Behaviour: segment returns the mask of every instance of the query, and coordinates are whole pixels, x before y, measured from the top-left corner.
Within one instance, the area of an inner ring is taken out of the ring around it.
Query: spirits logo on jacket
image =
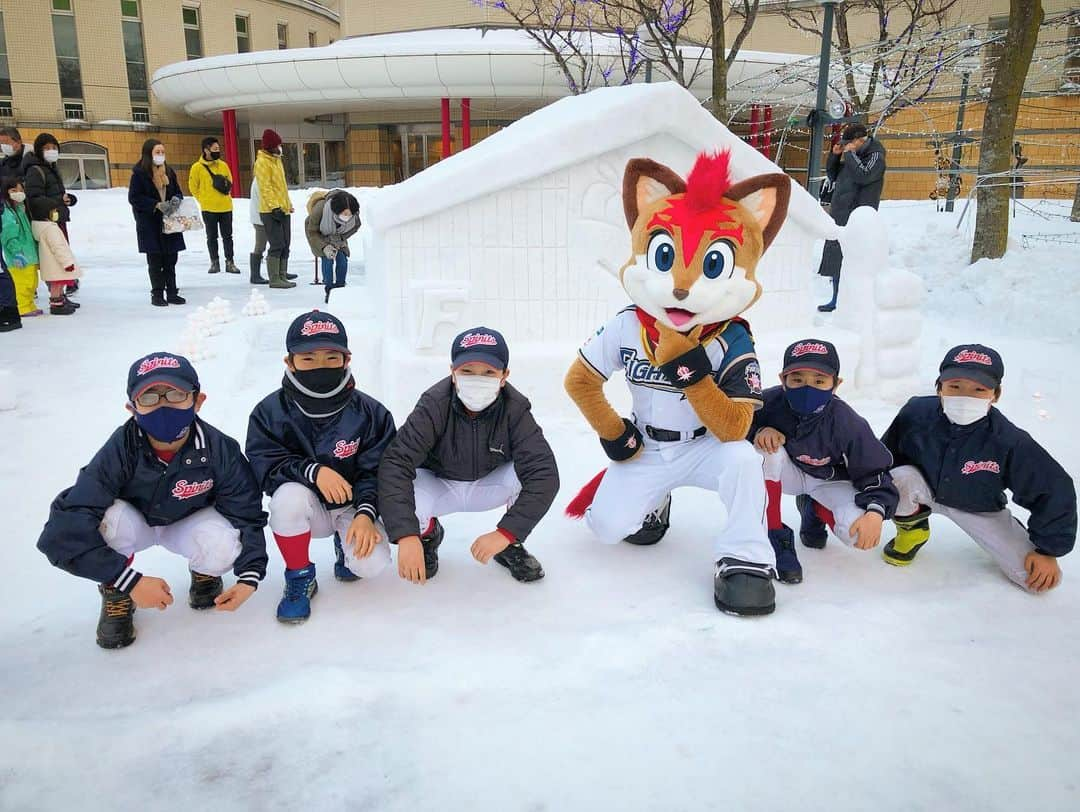
[[[186,480],[181,479],[177,482],[171,493],[177,499],[184,500],[192,498],[203,494],[211,490],[214,485],[214,479],[208,479],[201,482],[194,482],[190,483]]]
[[[793,357],[799,357],[810,354],[827,355],[828,351],[824,344],[816,342],[801,342],[794,347],[791,353]]]
[[[952,360],[956,363],[977,363],[983,365],[992,366],[992,360],[989,355],[972,350],[963,350],[956,355]]]
[[[815,458],[806,454],[801,454],[796,457],[796,460],[805,464],[813,466],[823,466],[831,463],[831,456],[827,456],[823,458]]]
[[[1000,474],[1000,465],[995,461],[989,460],[987,461],[968,461],[963,464],[961,471],[962,475],[967,475],[984,471]]]
[[[137,371],[137,376],[142,376],[150,372],[163,368],[178,368],[181,366],[180,362],[177,358],[169,356],[156,356],[158,357],[148,358],[141,363]]]
[[[334,457],[338,459],[346,459],[355,455],[358,450],[360,441],[359,439],[352,441],[338,440],[332,452]]]
[[[339,330],[336,324],[328,320],[320,321],[308,320],[301,329],[301,335],[305,337],[322,334],[339,334]]]
[[[462,338],[459,347],[466,349],[476,346],[497,346],[497,339],[492,335],[484,333],[469,333]]]

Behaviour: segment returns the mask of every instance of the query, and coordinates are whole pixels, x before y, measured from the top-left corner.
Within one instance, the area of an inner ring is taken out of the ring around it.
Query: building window
[[[138,123],[150,123],[150,109],[146,106],[139,106],[141,107],[132,106],[132,121]]]
[[[277,27],[278,49],[288,49],[288,26],[284,23],[278,23]]]
[[[0,11],[0,104],[6,103],[10,109],[11,104],[10,100],[12,93],[7,53],[3,11]],[[8,112],[7,116],[12,115]]]
[[[85,109],[82,102],[66,101],[63,104],[63,113],[65,121],[85,121]]]
[[[0,100],[0,119],[10,119],[14,117],[14,114],[12,104],[10,100]]]
[[[313,31],[309,31],[308,35],[308,39],[309,47],[317,47],[317,32]]]
[[[250,44],[249,17],[237,15],[235,18],[235,25],[237,48],[237,53],[246,53],[250,52]]]
[[[65,99],[82,99],[83,95],[78,47],[74,14],[71,0],[52,0],[53,10],[52,17],[53,33],[61,95]]]
[[[189,59],[197,59],[203,57],[200,23],[200,12],[198,8],[184,6],[182,10],[182,15],[187,57]]]
[[[139,0],[121,0],[122,33],[129,89],[129,98],[132,103],[143,103],[149,101],[142,26],[139,16]]]
[[[67,189],[100,189],[109,188],[111,184],[107,149],[91,142],[70,141],[59,145],[59,157],[57,168]]]

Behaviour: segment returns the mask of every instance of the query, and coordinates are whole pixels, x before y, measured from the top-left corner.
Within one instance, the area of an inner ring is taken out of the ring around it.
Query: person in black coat
[[[12,176],[22,179],[25,172],[25,166],[33,152],[23,142],[18,128],[8,126],[0,128],[0,151],[4,157],[0,161],[0,181]]]
[[[831,191],[830,214],[838,225],[846,225],[852,211],[861,206],[869,206],[875,209],[879,206],[886,168],[885,147],[868,133],[867,128],[861,124],[850,124],[844,130],[840,143],[833,147],[826,166],[826,173],[832,185]],[[842,260],[842,252],[838,241],[826,241],[818,273],[832,280],[833,295],[830,302],[817,308],[822,312],[832,312],[836,306]]]
[[[153,306],[182,305],[187,301],[179,295],[176,278],[176,265],[179,252],[186,248],[182,233],[166,234],[163,229],[164,216],[175,211],[183,197],[175,172],[165,162],[165,146],[157,139],[148,139],[143,143],[141,159],[133,168],[129,186],[128,198],[135,219],[139,252],[146,255],[151,288],[151,302]]]
[[[437,517],[453,513],[505,509],[494,529],[476,538],[469,551],[483,565],[494,559],[520,582],[536,581],[545,575],[541,565],[522,543],[548,511],[560,486],[556,458],[532,414],[529,399],[507,383],[509,351],[503,336],[490,328],[476,327],[457,336],[451,348],[451,375],[427,389],[385,453],[378,471],[379,506],[390,540],[398,545],[399,576],[418,584],[434,577],[438,569],[438,548],[445,534]]]
[[[24,160],[23,169],[27,208],[42,211],[56,209],[59,213],[58,223],[66,238],[70,241],[66,225],[70,220],[70,210],[77,202],[76,197],[67,191],[57,168],[59,157],[59,146],[55,137],[48,133],[41,133],[35,138],[33,152]],[[47,202],[35,203],[39,200]]]

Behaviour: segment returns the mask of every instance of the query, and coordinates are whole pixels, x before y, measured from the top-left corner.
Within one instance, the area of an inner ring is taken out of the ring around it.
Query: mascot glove
[[[629,419],[623,418],[624,430],[617,438],[610,440],[600,438],[601,444],[606,454],[612,461],[619,462],[630,460],[640,451],[643,445],[643,435]]]
[[[703,345],[697,345],[688,351],[659,367],[663,374],[676,389],[684,389],[696,383],[712,374],[712,364]]]

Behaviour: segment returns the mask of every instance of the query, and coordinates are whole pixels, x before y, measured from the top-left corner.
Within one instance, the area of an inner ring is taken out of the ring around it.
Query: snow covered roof
[[[319,106],[341,112],[360,109],[395,99],[500,98],[551,100],[569,95],[567,84],[554,59],[524,32],[513,29],[438,29],[412,32],[351,37],[323,47],[264,51],[217,56],[175,63],[156,70],[151,81],[153,92],[167,106],[197,116],[217,113],[224,109],[241,109],[264,106],[289,107],[305,112]],[[729,83],[733,85],[804,56],[743,50],[729,71]],[[619,46],[615,35],[596,34],[591,41],[594,54],[616,54]],[[704,99],[711,91],[710,56],[705,52],[699,79],[693,89]],[[696,60],[701,48],[687,46],[688,57]]]
[[[365,207],[365,223],[379,231],[551,173],[604,153],[634,144],[658,134],[667,134],[687,144],[695,153],[725,147],[733,151],[732,180],[783,170],[718,122],[691,93],[672,81],[593,90],[588,93],[563,99],[533,113],[475,145],[398,184],[382,188],[372,195]],[[788,218],[816,237],[833,237],[838,229],[817,201],[798,184],[793,183]],[[672,167],[685,173],[690,167]]]

